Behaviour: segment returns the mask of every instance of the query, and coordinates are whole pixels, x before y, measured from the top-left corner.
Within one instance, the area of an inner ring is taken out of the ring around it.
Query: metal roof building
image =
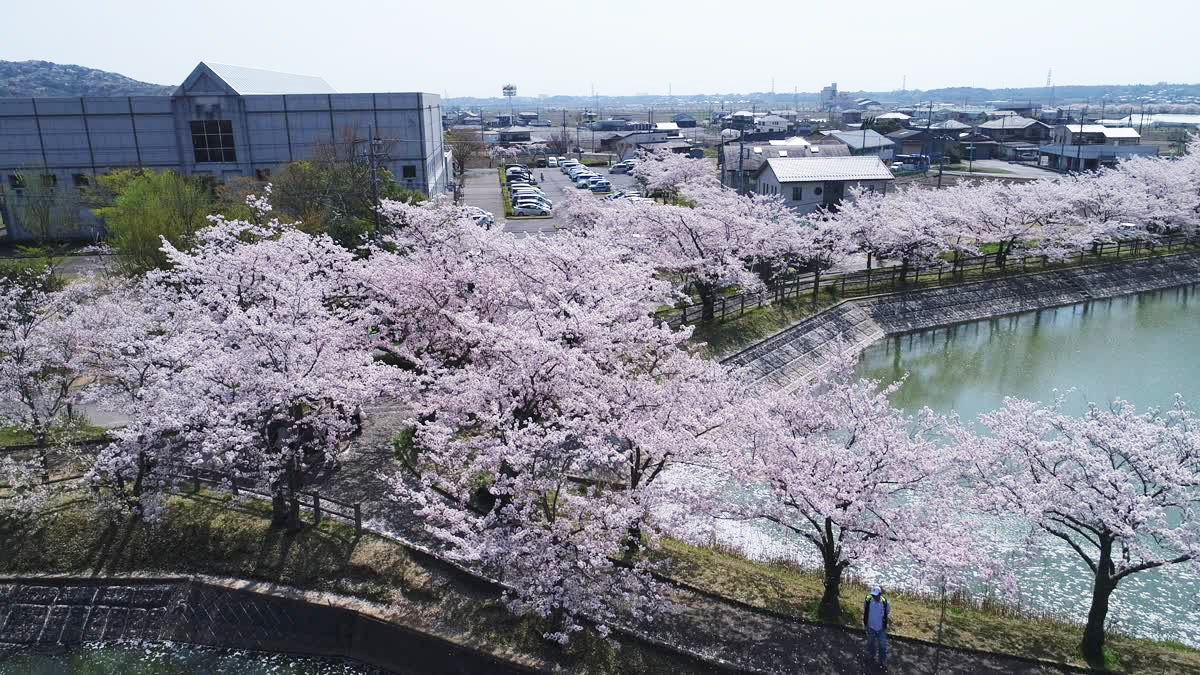
[[[882,161],[873,156],[814,158],[779,157],[767,159],[765,163],[772,171],[780,183],[826,181],[893,180],[892,173]]]
[[[175,92],[176,96],[184,95],[186,91],[196,86],[196,80],[203,78],[214,78],[239,95],[307,94],[333,94],[337,93],[326,81],[319,77],[273,71],[261,69],[208,62],[202,62]]]
[[[803,213],[833,207],[847,196],[847,192],[852,186],[885,193],[894,179],[888,167],[877,156],[853,156],[849,157],[783,157],[766,159],[756,176],[755,189],[759,194],[779,196],[789,207]]]
[[[15,239],[27,236],[17,217],[24,194],[18,173],[39,173],[44,183],[75,190],[86,190],[99,175],[121,168],[143,168],[206,176],[218,182],[241,177],[267,181],[274,170],[291,161],[309,159],[333,147],[340,157],[362,156],[368,138],[380,138],[381,165],[389,169],[399,184],[430,194],[445,191],[449,177],[444,151],[440,96],[426,93],[337,93],[319,77],[200,62],[171,96],[32,98],[0,98],[0,214]],[[99,232],[99,223],[89,209],[81,208],[79,220],[86,226],[74,235],[90,239]]]

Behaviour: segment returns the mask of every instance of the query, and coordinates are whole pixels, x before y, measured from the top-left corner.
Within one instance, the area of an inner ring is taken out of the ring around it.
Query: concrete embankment
[[[1080,267],[1007,277],[951,286],[865,297],[846,300],[724,360],[725,364],[742,368],[759,389],[789,389],[811,377],[826,363],[839,344],[845,343],[852,351],[859,352],[880,338],[953,324],[1148,291],[1200,283],[1200,254],[1189,253],[1114,264]]]

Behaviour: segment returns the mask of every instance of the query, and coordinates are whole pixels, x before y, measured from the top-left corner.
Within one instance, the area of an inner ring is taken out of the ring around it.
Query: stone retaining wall
[[[879,338],[965,322],[1147,291],[1200,283],[1200,255],[1191,253],[1127,262],[1064,269],[937,288],[851,299],[840,303],[722,361],[729,365],[745,369],[745,374],[759,389],[789,389],[811,377],[827,362],[840,338],[855,352],[861,351]]]
[[[539,671],[397,624],[370,617],[346,608],[215,585],[190,579],[113,579],[33,578],[29,579],[0,579],[0,649],[7,645],[44,646],[127,640],[167,641],[217,647],[350,659],[394,673],[444,673],[452,675],[474,673],[524,674]]]

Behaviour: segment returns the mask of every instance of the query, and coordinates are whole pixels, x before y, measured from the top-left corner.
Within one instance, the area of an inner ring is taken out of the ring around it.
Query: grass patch
[[[0,426],[0,448],[34,444],[34,438],[32,434],[24,429]],[[71,423],[71,433],[82,441],[99,440],[104,438],[108,430],[104,428],[93,425],[81,420],[76,420]]]
[[[203,491],[170,497],[163,519],[155,523],[129,519],[112,522],[97,511],[82,492],[64,495],[55,506],[29,520],[0,516],[0,573],[15,575],[29,574],[104,575],[135,573],[164,574],[202,574],[273,582],[307,590],[328,592],[390,606],[411,627],[449,632],[484,649],[518,652],[564,672],[612,673],[677,672],[687,670],[687,662],[629,639],[605,640],[587,629],[564,648],[541,638],[552,626],[535,617],[511,615],[493,588],[449,570],[444,564],[412,552],[393,540],[368,533],[357,539],[351,526],[327,518],[318,526],[309,525],[295,534],[271,529],[269,503],[255,499],[236,499],[226,493]]]
[[[721,358],[776,334],[834,304],[837,299],[823,292],[815,306],[810,292],[792,298],[763,307],[745,311],[742,315],[725,321],[715,320],[695,324],[691,342],[704,344],[704,355],[710,358]]]
[[[671,576],[705,590],[755,606],[813,621],[823,589],[820,574],[785,562],[754,562],[734,553],[698,547],[674,540],[664,540],[656,556],[668,563]],[[949,646],[1033,657],[1082,666],[1087,665],[1077,650],[1083,629],[1080,625],[1010,607],[971,601],[965,598],[948,598],[941,642]],[[1139,673],[1200,672],[1200,651],[1175,642],[1163,642],[1112,635],[1107,640],[1110,670]],[[891,634],[936,642],[940,612],[939,597],[887,592],[892,609]],[[843,585],[840,600],[844,624],[858,628],[861,624],[862,602],[868,592],[868,586],[849,579]]]

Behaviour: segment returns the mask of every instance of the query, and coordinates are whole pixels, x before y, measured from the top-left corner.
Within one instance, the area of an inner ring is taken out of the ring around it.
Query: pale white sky
[[[514,82],[520,95],[597,93],[611,95],[672,92],[676,94],[769,91],[774,76],[776,92],[815,91],[835,80],[843,90],[898,90],[906,74],[909,89],[950,86],[1043,87],[1050,67],[1056,84],[1192,83],[1200,79],[1196,30],[1200,23],[1200,0],[1156,0],[1144,4],[1114,0],[992,0],[988,1],[860,0],[849,2],[740,2],[700,0],[527,0],[331,1],[291,0],[57,0],[53,2],[5,2],[0,21],[0,60],[38,59],[104,69],[158,84],[178,84],[200,60],[323,76],[338,91],[424,91],[453,96],[499,96],[502,84]]]

